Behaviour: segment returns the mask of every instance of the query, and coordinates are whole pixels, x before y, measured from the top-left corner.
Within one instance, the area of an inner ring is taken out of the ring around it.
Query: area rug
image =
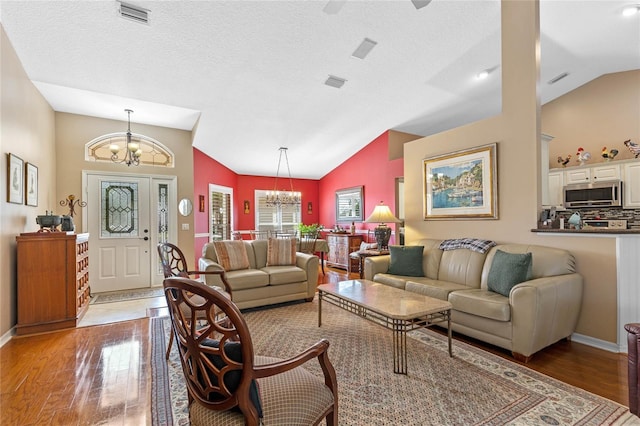
[[[90,304],[99,304],[117,302],[139,299],[148,298],[160,297],[164,295],[162,287],[155,288],[148,288],[128,290],[100,293],[93,294],[91,299]]]
[[[286,358],[293,356],[322,338],[330,340],[329,356],[336,370],[339,388],[339,425],[623,425],[638,424],[638,418],[630,414],[627,407],[569,385],[454,339],[452,359],[448,356],[446,336],[427,330],[413,331],[407,340],[408,360],[408,376],[393,374],[392,332],[329,304],[323,306],[323,327],[317,327],[317,299],[312,302],[250,312],[244,314],[251,331],[256,354]],[[168,318],[152,319],[152,370],[153,406],[166,413],[166,417],[153,424],[188,425],[187,396],[175,345],[168,363],[164,358],[165,339],[169,336],[170,322]],[[310,362],[304,366],[321,377],[321,370],[317,362]]]

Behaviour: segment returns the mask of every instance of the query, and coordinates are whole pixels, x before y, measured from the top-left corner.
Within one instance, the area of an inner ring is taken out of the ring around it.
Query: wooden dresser
[[[353,234],[327,233],[326,238],[329,247],[329,251],[327,259],[327,265],[345,269],[357,270],[358,262],[356,259],[353,268],[348,268],[349,262],[352,261],[349,256],[350,252],[358,251],[363,240],[363,235]]]
[[[68,234],[64,232],[42,232],[40,233],[24,233],[17,237],[17,309],[18,319],[16,327],[16,334],[21,335],[44,332],[59,329],[75,327],[88,308],[90,292],[89,281],[89,234]]]

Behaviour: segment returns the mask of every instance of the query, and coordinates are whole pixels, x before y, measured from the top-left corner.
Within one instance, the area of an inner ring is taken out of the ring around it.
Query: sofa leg
[[[532,357],[532,355],[528,356],[525,356],[521,354],[514,352],[512,352],[512,354],[513,358],[520,362],[526,363],[530,362],[529,361]]]
[[[310,298],[306,298],[305,301],[308,302],[312,302],[314,298],[315,297],[308,297]]]

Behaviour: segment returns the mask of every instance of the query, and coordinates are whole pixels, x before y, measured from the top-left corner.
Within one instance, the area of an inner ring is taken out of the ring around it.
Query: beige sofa
[[[249,262],[249,269],[227,271],[226,278],[232,289],[233,300],[240,309],[267,305],[303,299],[308,301],[312,300],[315,294],[318,280],[318,257],[310,254],[296,253],[296,264],[289,266],[267,266],[268,240],[254,240],[250,241],[243,241]],[[198,262],[199,270],[223,270],[217,258],[213,243],[208,243],[203,246],[202,255]],[[221,285],[219,277],[205,274],[206,283],[210,285]]]
[[[574,331],[581,308],[583,280],[581,275],[576,273],[574,257],[567,251],[550,247],[516,244],[501,244],[481,253],[465,248],[445,251],[439,248],[442,240],[422,239],[411,245],[424,246],[422,262],[423,277],[412,277],[388,274],[390,256],[369,257],[365,260],[364,277],[377,282],[449,301],[452,305],[452,330],[489,343],[510,350],[515,358],[526,362],[536,352],[564,338],[569,338]],[[493,259],[498,249],[508,253],[532,253],[532,279],[513,286],[508,297],[489,290],[487,280]]]

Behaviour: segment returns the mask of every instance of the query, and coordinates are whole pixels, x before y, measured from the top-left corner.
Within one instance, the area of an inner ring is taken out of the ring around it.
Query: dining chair
[[[316,425],[325,419],[328,426],[338,425],[338,389],[335,371],[328,357],[329,340],[322,339],[299,354],[285,360],[266,356],[255,356],[251,334],[244,317],[235,304],[219,292],[199,282],[184,277],[171,277],[164,280],[163,284],[188,394],[190,423],[194,426],[213,425]],[[322,372],[322,377],[317,376],[301,365],[317,358]],[[192,324],[191,318],[204,318],[196,329]]]

